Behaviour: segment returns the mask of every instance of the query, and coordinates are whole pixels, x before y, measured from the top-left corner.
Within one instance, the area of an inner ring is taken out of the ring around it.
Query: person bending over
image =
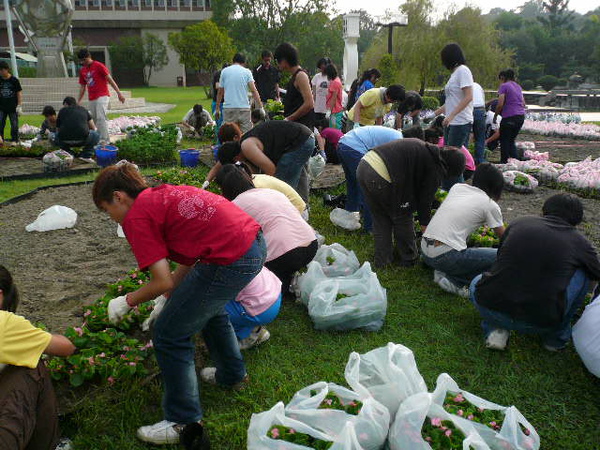
[[[405,100],[405,90],[403,86],[399,85],[392,85],[388,87],[373,88],[362,94],[348,113],[348,119],[354,122],[354,127],[369,125],[382,125],[384,116],[391,111],[392,103]]]
[[[75,98],[71,97],[66,97],[63,101],[63,108],[59,111],[56,124],[57,128],[55,136],[55,144],[64,150],[70,152],[72,147],[83,147],[80,157],[81,160],[88,163],[96,163],[92,158],[93,154],[94,146],[98,144],[100,136],[96,130],[96,127],[91,115],[87,109],[77,104]]]

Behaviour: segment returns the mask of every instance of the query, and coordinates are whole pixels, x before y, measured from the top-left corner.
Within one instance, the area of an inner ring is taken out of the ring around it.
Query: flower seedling
[[[318,450],[328,450],[333,444],[333,442],[321,440],[307,434],[298,432],[292,428],[279,425],[274,425],[267,433],[267,437],[277,440],[281,440],[289,442]]]
[[[328,266],[330,266],[334,264],[336,260],[336,258],[332,256],[327,256],[326,258],[326,262]]]
[[[427,417],[421,429],[421,436],[430,446],[434,450],[458,449],[462,449],[465,436],[463,432],[456,427],[452,421],[442,419],[435,417],[431,418]]]
[[[347,295],[342,293],[338,293],[336,296],[336,300],[334,301],[338,301],[345,298],[350,297]]]
[[[341,410],[349,414],[354,415],[358,415],[362,409],[363,403],[358,400],[352,400],[346,403],[343,402],[341,398],[337,396],[334,392],[328,392],[328,393],[319,406],[318,409],[332,409]],[[316,390],[311,390],[309,395],[314,396],[318,393]]]

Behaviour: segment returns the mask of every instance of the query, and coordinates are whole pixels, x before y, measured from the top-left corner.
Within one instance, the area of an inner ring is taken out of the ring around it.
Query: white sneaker
[[[246,350],[253,347],[265,342],[270,339],[270,332],[264,327],[260,326],[253,330],[248,338],[243,339],[239,341],[240,350]]]
[[[503,329],[495,329],[487,337],[485,342],[488,349],[496,350],[500,350],[500,351],[505,349],[507,345],[510,333],[509,330]]]
[[[57,445],[54,450],[71,450],[73,449],[72,442],[69,438],[61,438],[57,444]]]
[[[445,277],[441,277],[437,282],[440,287],[447,292],[460,296],[464,298],[469,298],[469,289],[467,286],[459,287],[453,283]]]
[[[439,284],[439,282],[442,278],[446,278],[446,274],[440,271],[434,269],[433,280],[436,284]]]
[[[247,373],[242,380],[233,385],[221,385],[217,383],[216,376],[217,367],[207,367],[200,370],[200,377],[203,382],[214,385],[218,385],[225,388],[230,389],[237,391],[243,389],[248,382],[249,378]]]
[[[137,436],[140,440],[154,444],[177,444],[180,440],[180,433],[183,426],[166,420],[164,420],[152,425],[140,427],[137,431]]]

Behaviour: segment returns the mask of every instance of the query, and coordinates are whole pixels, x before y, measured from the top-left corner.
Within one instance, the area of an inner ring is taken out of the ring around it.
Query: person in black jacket
[[[550,351],[557,351],[565,347],[571,336],[571,321],[590,288],[590,280],[600,280],[600,261],[591,243],[576,230],[575,226],[582,222],[583,208],[578,196],[562,193],[548,198],[542,207],[543,217],[521,217],[510,224],[501,240],[496,261],[489,271],[474,278],[470,287],[471,300],[483,318],[482,325],[486,339],[486,346],[491,349],[502,350],[506,347],[510,330],[541,335],[544,347]]]
[[[457,176],[463,172],[465,164],[465,157],[456,150],[441,150],[435,145],[424,142],[417,139],[412,138],[398,140],[376,147],[365,154],[357,168],[357,180],[373,216],[373,230],[375,249],[374,266],[381,267],[393,262],[393,236],[400,266],[413,266],[418,259],[413,220],[413,211],[417,212],[422,231],[424,232],[431,216],[431,207],[435,194],[443,179]]]

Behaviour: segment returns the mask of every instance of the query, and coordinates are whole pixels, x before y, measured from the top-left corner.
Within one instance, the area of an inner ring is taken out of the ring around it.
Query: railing
[[[212,11],[211,0],[74,0],[74,11],[170,11]],[[4,11],[4,5],[0,2],[0,11]]]

